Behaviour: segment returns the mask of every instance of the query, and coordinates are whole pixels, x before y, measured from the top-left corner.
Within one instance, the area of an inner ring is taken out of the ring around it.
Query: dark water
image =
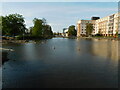
[[[35,43],[15,44],[3,45],[4,48],[11,48],[15,50],[16,51],[11,52],[7,52],[9,53],[8,57],[10,60],[4,63],[3,68],[3,88],[55,88],[117,88],[118,86],[118,47],[119,41],[111,40],[86,39],[72,39],[58,38],[54,38],[44,41]]]

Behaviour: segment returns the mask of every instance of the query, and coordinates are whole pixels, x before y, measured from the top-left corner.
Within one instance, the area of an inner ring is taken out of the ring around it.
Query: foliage
[[[2,35],[2,16],[0,16],[0,35]]]
[[[30,32],[32,32],[32,36],[36,37],[40,37],[47,38],[54,36],[53,35],[52,29],[50,25],[47,25],[46,19],[45,18],[41,19],[34,18],[33,22],[34,24],[34,26],[30,28]]]
[[[0,16],[0,30],[2,33],[2,35],[10,36],[15,37],[13,36],[18,36],[17,39],[24,39],[22,38],[26,39],[25,38],[29,39],[48,38],[53,36],[53,34],[52,29],[50,25],[47,25],[47,22],[45,18],[41,19],[35,18],[33,20],[34,26],[29,28],[30,29],[27,29],[24,23],[25,23],[23,16],[19,14],[10,14],[6,16]]]
[[[115,35],[118,36],[118,30]]]
[[[52,29],[50,25],[44,25],[43,28],[44,28],[43,31],[43,36],[47,38],[48,37],[54,36],[53,35]]]
[[[34,26],[32,32],[33,36],[37,36],[38,37],[42,35],[42,26],[43,28],[42,23],[44,22],[40,19],[34,18],[33,22],[34,24]]]
[[[72,26],[69,26],[68,31],[68,36],[76,36],[77,34],[77,32],[74,25],[70,25]]]
[[[92,32],[94,28],[93,29],[93,24],[89,23],[87,23],[86,26],[86,32],[87,36],[91,35]]]
[[[25,28],[26,30],[25,26],[24,22],[25,23],[23,16],[19,14],[11,14],[9,15],[4,17],[3,15],[2,18],[2,34],[5,35],[14,36],[19,35],[25,33]]]
[[[58,32],[54,32],[53,35],[57,35],[58,36],[63,34],[59,32]]]
[[[29,34],[32,35],[33,27],[29,27]]]
[[[104,35],[97,33],[99,34],[94,35],[97,36],[102,36]]]

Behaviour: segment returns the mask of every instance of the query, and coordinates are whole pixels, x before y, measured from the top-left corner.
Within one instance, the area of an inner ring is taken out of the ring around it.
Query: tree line
[[[49,38],[53,37],[53,34],[51,26],[47,24],[47,22],[45,18],[41,19],[35,18],[33,19],[33,23],[34,25],[32,27],[28,28],[26,28],[25,21],[23,16],[19,14],[10,14],[6,16],[0,16],[0,29],[1,31],[3,36],[7,36],[16,37],[16,35],[19,39],[23,39],[24,36],[24,39],[36,39]]]
[[[71,25],[67,28],[63,28],[63,33],[65,36],[66,37],[76,37],[77,35],[77,30],[76,30],[74,25]]]
[[[67,31],[68,37],[73,37],[77,36],[77,30],[76,30],[74,25],[70,25],[68,28],[68,32]],[[85,29],[86,27],[85,31],[86,29],[86,36],[91,36],[93,31],[94,30],[93,25],[92,23],[87,23]],[[63,31],[67,29],[67,28],[63,28]]]
[[[77,30],[76,30],[74,25],[70,25],[72,26],[69,26],[68,31],[68,36],[70,37],[78,35],[77,34]]]

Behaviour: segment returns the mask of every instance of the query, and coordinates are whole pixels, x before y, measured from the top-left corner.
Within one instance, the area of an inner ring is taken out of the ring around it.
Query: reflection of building
[[[93,35],[98,34],[98,33],[103,35],[106,36],[115,36],[113,35],[117,34],[117,31],[120,35],[120,13],[115,13],[117,14],[113,14],[109,16],[105,17],[104,17],[100,19],[96,17],[96,19],[98,20],[93,20],[94,19],[95,19],[95,17],[93,18],[92,19],[92,20],[80,20],[77,22],[77,34],[78,38],[80,36],[86,35],[86,29],[85,31],[86,27],[87,22],[88,23],[92,23],[94,28],[93,32],[92,33]]]
[[[106,40],[108,41],[102,40],[98,41],[95,41],[94,45],[93,43],[93,48],[92,49],[94,54],[101,57],[105,58],[109,58],[113,60],[118,60],[118,41],[112,41]]]
[[[103,60],[110,60],[114,62],[115,60],[115,64],[119,59],[120,61],[120,53],[119,55],[120,48],[119,43],[120,45],[120,41],[115,40],[101,39],[102,40],[96,39],[92,39],[91,38],[90,43],[89,40],[87,41],[87,39],[85,40],[83,38],[83,40],[79,38],[75,40],[77,41],[76,44],[76,53],[79,54],[87,55],[88,54],[92,54],[93,57],[94,55],[96,59],[97,56],[98,60],[100,57],[102,59],[103,57]],[[87,43],[84,43],[84,41],[85,41],[89,43]]]
[[[120,0],[118,3],[118,14],[119,12],[118,17],[118,33],[120,38]]]

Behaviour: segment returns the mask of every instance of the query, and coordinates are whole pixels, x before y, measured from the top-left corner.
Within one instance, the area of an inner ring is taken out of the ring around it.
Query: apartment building
[[[95,34],[95,27],[96,29],[95,24],[95,20],[80,20],[79,22],[78,20],[77,27],[78,27],[77,30],[77,36],[85,36],[86,34],[86,24],[88,23],[92,23],[93,25],[94,31],[93,29],[93,34]]]
[[[107,36],[108,32],[109,19],[109,17],[106,17],[96,20],[95,24],[96,26],[96,34],[99,33],[100,34],[104,34],[102,35]]]
[[[77,23],[77,35],[78,37],[86,35],[86,24],[89,23],[93,24],[93,29],[94,27],[92,34],[93,35],[98,34],[98,33],[103,35],[104,36],[115,36],[118,32],[120,35],[120,13],[115,13],[117,14],[113,14],[109,16],[104,17],[100,19],[94,20],[79,20]]]

